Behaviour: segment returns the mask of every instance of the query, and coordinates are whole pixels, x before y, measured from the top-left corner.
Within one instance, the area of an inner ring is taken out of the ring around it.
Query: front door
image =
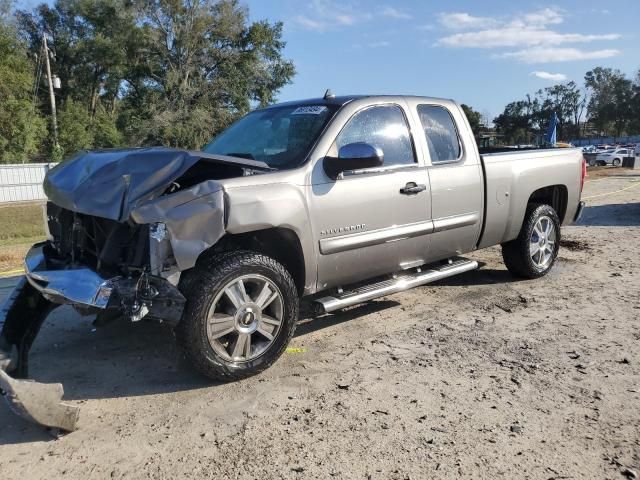
[[[414,146],[402,108],[395,104],[385,104],[365,108],[355,113],[340,131],[328,155],[336,156],[340,147],[351,143],[364,142],[380,148],[384,156],[384,166],[343,173],[336,181],[326,178],[313,184],[310,204],[315,239],[319,246],[318,265],[318,288],[323,289],[347,284],[421,264],[427,257],[431,220],[430,191],[427,169],[417,162]]]

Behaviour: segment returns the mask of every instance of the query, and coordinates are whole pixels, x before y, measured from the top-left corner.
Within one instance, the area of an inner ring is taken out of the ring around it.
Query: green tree
[[[58,141],[64,155],[68,156],[79,150],[88,149],[92,147],[94,143],[94,133],[91,127],[91,117],[87,109],[80,103],[70,99],[66,103],[60,110],[58,114]]]
[[[631,119],[629,127],[631,133],[635,134],[640,133],[640,68],[636,75],[633,87],[633,97],[631,103]]]
[[[35,107],[32,98],[34,84],[33,77],[33,65],[27,56],[27,50],[17,37],[17,33],[11,24],[3,16],[0,20],[0,162],[6,163],[13,162],[26,162],[38,154],[46,133],[46,127],[45,122]]]
[[[534,109],[535,103],[528,95],[526,100],[512,102],[507,105],[502,113],[494,119],[497,132],[503,136],[503,142],[510,144],[530,144],[534,137],[531,131],[534,120]]]
[[[579,136],[579,126],[585,111],[586,99],[579,87],[575,82],[571,81],[563,84],[557,84],[536,92],[536,101],[534,107],[534,123],[540,133],[547,127],[554,111],[558,118],[557,135],[559,139],[568,140],[570,136]]]
[[[633,83],[621,71],[608,68],[597,67],[585,73],[585,85],[590,93],[590,99],[588,105],[588,113],[590,119],[599,132],[606,134],[611,132],[618,136],[622,135],[632,118]]]
[[[474,135],[477,139],[479,135],[482,126],[481,119],[482,116],[480,112],[476,111],[471,107],[465,104],[461,104],[461,108],[462,108],[468,120]]]
[[[281,22],[272,25],[265,21],[248,24],[248,12],[236,0],[206,1],[191,0],[185,1],[157,0],[142,2],[140,20],[143,32],[143,47],[146,53],[140,59],[131,81],[138,96],[131,99],[144,106],[142,114],[147,119],[139,133],[146,136],[143,142],[198,148],[238,116],[245,113],[255,104],[264,105],[273,102],[276,92],[290,80],[294,73],[294,64],[281,58],[281,51],[284,47]]]
[[[73,115],[79,115],[78,103],[89,113],[91,120],[85,130],[92,135],[92,146],[99,147],[122,143],[139,144],[163,144],[177,147],[198,148],[252,106],[272,103],[279,89],[291,80],[294,73],[293,63],[282,58],[282,23],[248,22],[248,11],[235,0],[59,0],[51,7],[43,3],[33,12],[19,12],[18,17],[23,36],[28,39],[32,53],[40,51],[42,32],[48,32],[55,55],[54,72],[62,79],[62,88],[58,93],[59,102],[65,106],[71,101]],[[100,123],[108,119],[110,135],[91,131],[98,118]],[[74,143],[67,137],[65,150]]]

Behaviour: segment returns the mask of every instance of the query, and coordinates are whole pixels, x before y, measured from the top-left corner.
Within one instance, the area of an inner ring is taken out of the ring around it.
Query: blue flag
[[[545,135],[545,142],[552,145],[555,145],[557,138],[557,125],[559,120],[555,111],[554,111],[550,120],[550,122]]]

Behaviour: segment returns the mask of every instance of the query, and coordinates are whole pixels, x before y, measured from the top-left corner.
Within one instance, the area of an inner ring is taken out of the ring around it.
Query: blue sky
[[[488,1],[434,1],[282,0],[275,2],[255,0],[247,2],[252,18],[281,19],[285,25],[286,55],[295,62],[298,72],[293,83],[282,90],[279,99],[286,100],[319,96],[329,87],[337,94],[357,93],[414,94],[455,98],[495,117],[508,102],[560,81],[574,80],[582,84],[584,73],[595,66],[617,67],[631,76],[640,68],[640,0],[568,1],[551,3],[507,0]]]
[[[247,0],[251,20],[265,19],[284,21],[285,56],[294,61],[298,72],[292,84],[283,88],[278,97],[281,101],[321,96],[328,87],[338,94],[365,93],[426,95],[453,98],[493,117],[501,112],[506,103],[560,81],[574,80],[581,84],[586,71],[596,66],[616,67],[633,77],[640,66],[640,0],[576,0],[547,2],[504,0],[485,1],[463,0],[432,1],[390,0]],[[33,0],[18,0],[18,7],[28,7],[39,3]]]

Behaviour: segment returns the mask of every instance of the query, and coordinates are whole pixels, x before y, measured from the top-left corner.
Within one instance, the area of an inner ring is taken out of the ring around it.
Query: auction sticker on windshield
[[[324,106],[303,106],[298,108],[292,112],[292,115],[307,114],[317,115],[322,113],[328,110],[328,108]]]

